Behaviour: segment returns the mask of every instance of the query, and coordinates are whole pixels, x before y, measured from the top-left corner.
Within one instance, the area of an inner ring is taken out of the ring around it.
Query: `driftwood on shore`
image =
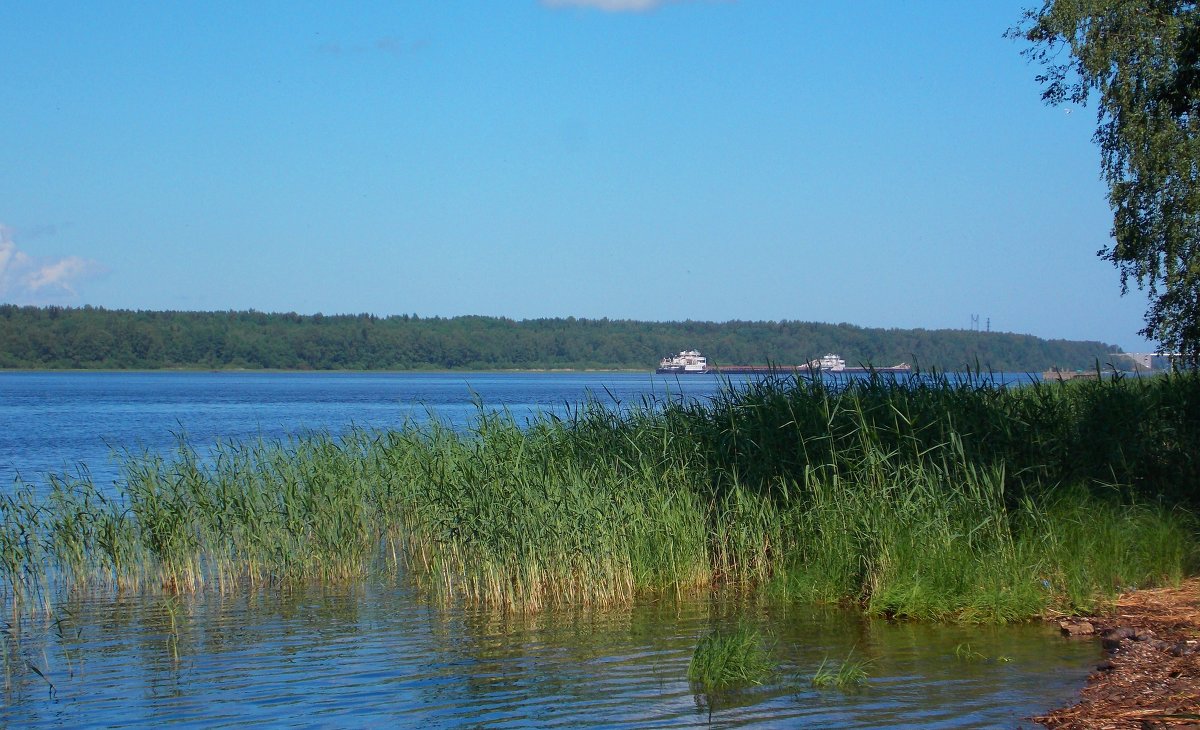
[[[1078,703],[1031,719],[1050,728],[1138,729],[1159,728],[1200,728],[1200,579],[1191,579],[1174,588],[1134,591],[1121,597],[1109,615],[1062,622],[1064,632],[1077,636],[1088,634],[1083,624],[1090,624],[1093,633],[1098,634],[1109,656],[1090,677]]]

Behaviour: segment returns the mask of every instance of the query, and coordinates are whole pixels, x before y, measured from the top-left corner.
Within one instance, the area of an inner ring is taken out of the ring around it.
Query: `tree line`
[[[1113,356],[1120,349],[1100,342],[1048,340],[1027,335],[961,330],[883,329],[799,321],[657,322],[626,320],[561,318],[521,320],[478,316],[441,317],[353,315],[300,315],[296,313],[143,311],[0,305],[0,369],[155,369],[164,368],[321,370],[522,369],[652,369],[661,357],[686,349],[699,349],[715,365],[753,364],[798,365],[829,352],[839,353],[850,364],[893,365],[904,361],[924,369],[961,370],[966,367],[1008,371],[1040,371],[1055,365],[1076,370],[1126,362]]]

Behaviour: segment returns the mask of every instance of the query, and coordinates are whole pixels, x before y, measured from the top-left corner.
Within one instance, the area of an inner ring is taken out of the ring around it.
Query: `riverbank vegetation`
[[[173,455],[129,454],[118,485],[97,485],[84,473],[53,478],[47,492],[26,485],[0,500],[0,584],[16,610],[40,610],[60,590],[177,590],[358,579],[374,570],[403,570],[434,597],[522,610],[562,604],[608,605],[640,595],[759,589],[789,599],[853,602],[875,615],[988,622],[1018,620],[1051,610],[1084,610],[1126,588],[1172,583],[1196,567],[1197,523],[1190,510],[1200,502],[1200,376],[1180,374],[1004,388],[982,377],[960,381],[924,374],[904,384],[883,376],[837,384],[778,376],[724,393],[710,402],[648,401],[637,405],[586,403],[565,418],[546,417],[525,425],[483,409],[469,434],[433,423],[390,431],[303,435],[284,442],[226,443],[203,455],[185,443]]]
[[[518,321],[496,317],[335,316],[233,312],[164,312],[0,305],[0,368],[151,369],[163,368],[324,370],[517,369],[652,369],[661,357],[696,347],[715,365],[758,364],[799,365],[833,351],[852,364],[894,365],[901,362],[950,370],[980,366],[997,371],[1040,372],[1052,366],[1077,369],[1129,365],[1127,358],[1113,358],[1117,348],[1097,342],[1045,340],[1027,335],[961,330],[890,330],[806,322],[648,322],[567,318]]]

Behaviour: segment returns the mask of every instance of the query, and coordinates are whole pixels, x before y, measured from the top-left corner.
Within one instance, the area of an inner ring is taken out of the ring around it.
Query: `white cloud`
[[[608,12],[645,12],[678,0],[542,0],[543,4],[549,7],[581,7],[592,8]]]
[[[69,302],[77,297],[76,284],[104,272],[105,268],[97,262],[76,256],[56,257],[34,257],[20,250],[13,241],[12,229],[0,224],[0,300],[17,304],[56,304]]]

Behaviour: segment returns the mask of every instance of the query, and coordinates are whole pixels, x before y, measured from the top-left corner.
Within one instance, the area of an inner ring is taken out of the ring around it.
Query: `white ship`
[[[832,353],[828,353],[822,357],[809,362],[806,367],[812,372],[843,373],[847,374],[870,373],[882,374],[887,373],[911,373],[912,367],[908,364],[903,362],[892,366],[847,366],[846,361],[839,355]]]
[[[808,364],[810,369],[830,372],[841,372],[846,370],[846,363],[844,359],[838,355],[833,353],[828,353],[820,358],[812,361]]]
[[[656,370],[656,374],[705,374],[709,372],[706,358],[695,350],[681,351],[676,357],[663,358]]]

